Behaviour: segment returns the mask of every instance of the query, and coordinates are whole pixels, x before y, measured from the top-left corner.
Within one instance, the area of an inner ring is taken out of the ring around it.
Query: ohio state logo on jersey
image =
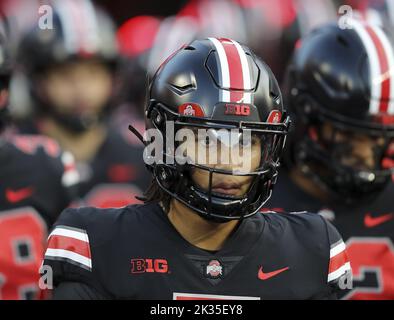
[[[215,279],[221,277],[223,274],[223,267],[219,261],[217,260],[211,260],[206,266],[206,270],[205,274],[207,277]]]

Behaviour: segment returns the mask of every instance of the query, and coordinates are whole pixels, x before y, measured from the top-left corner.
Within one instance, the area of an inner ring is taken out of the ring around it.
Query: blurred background
[[[23,157],[11,148],[9,152],[15,155],[15,160],[4,151],[0,152],[0,211],[9,210],[24,206],[33,207],[45,221],[46,227],[31,232],[30,237],[37,240],[35,258],[23,267],[14,263],[2,265],[2,261],[13,261],[12,252],[4,238],[0,242],[0,252],[9,252],[9,256],[0,257],[0,290],[2,273],[9,276],[9,285],[0,297],[8,299],[37,298],[37,288],[27,286],[22,293],[17,290],[19,284],[37,283],[37,272],[45,244],[46,234],[62,210],[68,206],[118,207],[137,202],[149,185],[151,178],[142,160],[142,144],[127,130],[130,123],[142,133],[145,127],[144,114],[146,87],[149,79],[168,56],[183,45],[198,38],[215,37],[231,38],[248,46],[268,63],[282,86],[286,68],[295,48],[300,45],[299,40],[313,29],[328,22],[340,21],[344,16],[356,16],[392,30],[394,19],[394,0],[175,0],[169,1],[147,0],[140,1],[98,0],[0,0],[0,129],[4,129],[1,137],[9,137],[12,145],[24,151]],[[18,249],[23,260],[29,258],[29,244],[22,242]],[[34,151],[38,145],[49,152],[38,155]],[[388,166],[394,166],[392,146]],[[0,236],[6,234],[0,222]]]

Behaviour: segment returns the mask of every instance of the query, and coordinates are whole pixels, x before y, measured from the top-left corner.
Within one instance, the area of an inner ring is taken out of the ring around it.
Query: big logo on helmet
[[[250,106],[246,105],[228,104],[226,104],[225,107],[225,114],[228,115],[246,116],[250,115]]]

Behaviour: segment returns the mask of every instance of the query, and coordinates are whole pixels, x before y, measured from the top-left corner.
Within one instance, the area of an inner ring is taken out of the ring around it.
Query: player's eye
[[[253,134],[252,136],[248,135],[250,136],[245,135],[241,136],[240,141],[240,146],[244,147],[253,146],[257,146],[259,143],[259,138],[257,135]]]

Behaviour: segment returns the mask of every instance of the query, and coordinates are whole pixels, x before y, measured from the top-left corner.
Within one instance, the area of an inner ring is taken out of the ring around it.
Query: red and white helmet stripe
[[[371,96],[369,109],[371,114],[377,115],[394,114],[394,80],[392,76],[394,68],[394,55],[393,48],[383,30],[376,26],[365,24],[359,21],[352,20],[352,26],[362,41],[367,51],[371,75],[370,80]]]
[[[67,1],[56,1],[55,4],[57,6],[60,18],[62,21],[62,25],[64,29],[65,42],[67,47],[68,52],[80,52],[91,53],[98,50],[100,38],[98,34],[98,25],[96,13],[92,3],[88,0],[71,0]]]
[[[253,87],[251,76],[250,68],[247,56],[244,50],[240,44],[233,40],[224,38],[208,38],[215,46],[219,61],[219,78],[222,89],[219,97],[222,102],[247,103],[252,103],[252,95],[251,91]]]

